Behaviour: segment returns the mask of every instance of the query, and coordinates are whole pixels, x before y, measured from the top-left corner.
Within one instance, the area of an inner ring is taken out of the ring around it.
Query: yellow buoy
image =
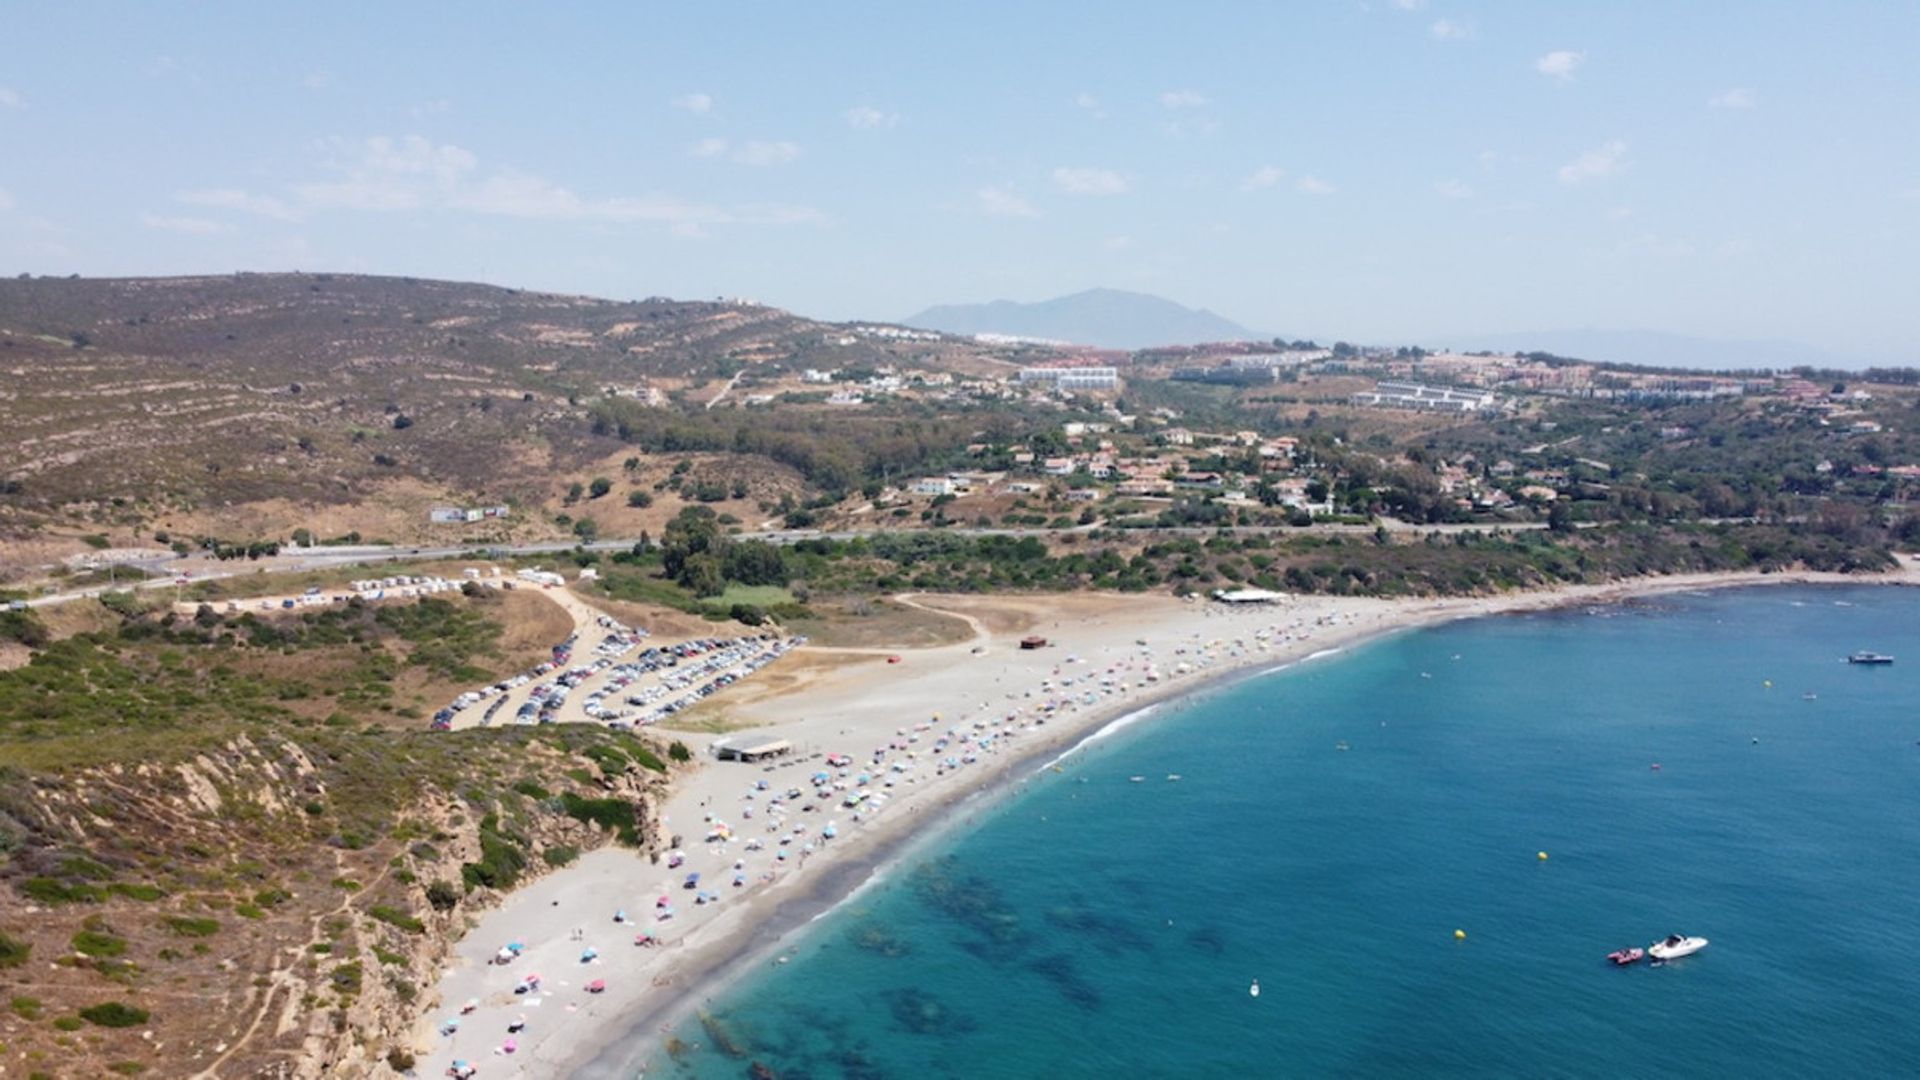
[[[1462,929],[1456,929],[1454,932],[1454,936],[1456,940],[1464,940],[1467,936],[1465,931]]]
[[[1541,861],[1546,861],[1549,857],[1548,853],[1544,851],[1539,851],[1537,854],[1537,859]]]

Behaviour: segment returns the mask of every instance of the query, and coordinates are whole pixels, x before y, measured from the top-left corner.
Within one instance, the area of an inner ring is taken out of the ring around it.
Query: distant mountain
[[[1803,343],[1777,339],[1755,340],[1710,339],[1640,330],[1580,329],[1482,335],[1460,335],[1432,338],[1433,343],[1461,350],[1540,351],[1597,362],[1705,370],[1780,369],[1802,366],[1856,370],[1885,361],[1834,352]]]
[[[1030,303],[1001,300],[983,304],[939,305],[902,320],[908,326],[959,334],[1002,334],[1110,348],[1131,349],[1215,341],[1260,339],[1265,336],[1207,310],[1190,308],[1157,296],[1109,289],[1094,289],[1054,299]]]

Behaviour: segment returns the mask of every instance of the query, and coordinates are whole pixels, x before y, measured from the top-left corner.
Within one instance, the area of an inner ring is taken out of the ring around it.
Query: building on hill
[[[1018,381],[1023,384],[1041,384],[1050,385],[1059,390],[1105,390],[1116,389],[1119,385],[1118,369],[1110,366],[1087,366],[1083,367],[1023,367],[1018,374]]]
[[[1355,405],[1443,412],[1466,413],[1492,410],[1498,406],[1497,396],[1489,391],[1472,391],[1430,386],[1414,383],[1381,381],[1374,390],[1354,393],[1351,399]]]

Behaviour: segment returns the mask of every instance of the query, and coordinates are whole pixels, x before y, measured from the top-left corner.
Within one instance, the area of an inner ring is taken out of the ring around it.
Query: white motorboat
[[[1665,961],[1687,956],[1699,951],[1709,944],[1708,939],[1674,934],[1649,946],[1647,951],[1649,956],[1656,960]]]

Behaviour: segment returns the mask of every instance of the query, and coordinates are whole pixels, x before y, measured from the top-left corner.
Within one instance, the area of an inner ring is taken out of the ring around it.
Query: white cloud
[[[436,144],[421,136],[411,135],[397,139],[380,135],[357,142],[336,139],[325,144],[334,156],[330,163],[340,177],[296,185],[294,190],[308,207],[370,210],[410,210],[439,202],[477,168],[477,158],[472,152],[451,144]]]
[[[1548,53],[1537,59],[1534,64],[1535,70],[1544,75],[1564,81],[1572,81],[1576,71],[1585,63],[1585,53],[1568,50],[1557,50]]]
[[[305,87],[310,90],[318,91],[326,89],[332,84],[332,74],[324,69],[315,69],[307,73],[302,80]]]
[[[1920,185],[1916,185],[1905,189],[1899,193],[1899,197],[1906,199],[1920,199]]]
[[[433,99],[417,104],[409,110],[411,115],[417,119],[438,115],[448,112],[452,107],[451,100],[443,97]]]
[[[1471,23],[1442,17],[1430,25],[1429,34],[1433,39],[1443,41],[1460,41],[1473,40],[1478,34]]]
[[[714,100],[709,94],[696,92],[677,96],[671,99],[670,103],[672,107],[686,111],[695,115],[706,115],[712,112],[714,105]]]
[[[17,205],[13,196],[4,188],[0,188],[0,213],[14,209]]]
[[[178,193],[175,200],[190,205],[232,210],[267,218],[286,221],[298,220],[299,214],[279,199],[265,195],[254,194],[238,189],[205,189]]]
[[[1160,102],[1166,109],[1187,109],[1203,107],[1209,103],[1209,99],[1198,91],[1190,89],[1164,91],[1159,97]]]
[[[149,228],[176,233],[205,235],[232,231],[234,227],[230,224],[201,218],[157,215],[150,213],[144,213],[139,216],[142,224]]]
[[[19,110],[25,107],[24,98],[16,91],[10,87],[0,86],[0,108]]]
[[[801,148],[795,143],[784,141],[750,141],[734,145],[724,138],[710,137],[695,142],[688,150],[689,156],[709,158],[724,158],[739,164],[761,167],[789,162],[800,156]]]
[[[801,148],[791,141],[749,141],[738,146],[729,158],[739,164],[760,167],[786,163],[794,160],[800,156]]]
[[[1126,235],[1118,235],[1107,238],[1102,245],[1106,250],[1117,251],[1130,249],[1134,244],[1133,237]]]
[[[1076,107],[1088,113],[1095,119],[1105,119],[1108,115],[1098,98],[1090,93],[1082,92],[1075,95],[1072,102]]]
[[[1755,108],[1758,104],[1756,91],[1750,87],[1734,87],[1710,98],[1708,104],[1710,108],[1743,110]]]
[[[1459,200],[1472,198],[1475,194],[1473,188],[1458,179],[1445,179],[1434,183],[1434,191],[1443,198]]]
[[[1129,190],[1129,183],[1125,177],[1115,171],[1097,168],[1060,166],[1054,169],[1051,174],[1054,185],[1064,192],[1075,195],[1104,196],[1123,194]]]
[[[1264,165],[1242,180],[1240,187],[1244,191],[1263,190],[1274,186],[1287,177],[1287,170],[1273,165]]]
[[[1423,9],[1426,5],[1426,0],[1392,0],[1393,6],[1403,11],[1414,11]]]
[[[886,112],[872,106],[862,105],[847,109],[843,114],[846,124],[855,129],[882,129],[894,127],[898,121],[898,115]]]
[[[986,216],[1009,218],[1037,218],[1041,216],[1038,208],[1006,186],[986,186],[975,192],[975,207]]]
[[[1630,207],[1622,206],[1613,208],[1607,212],[1607,216],[1610,220],[1621,221],[1628,220],[1634,216],[1634,210]]]
[[[329,155],[325,178],[292,185],[293,199],[285,201],[232,188],[183,193],[182,201],[292,219],[315,211],[446,211],[523,219],[695,226],[727,224],[820,224],[827,219],[811,207],[776,204],[714,205],[662,194],[589,198],[541,177],[508,169],[482,171],[477,156],[462,148],[414,136],[397,139],[381,136],[354,142],[336,140],[322,145]]]
[[[1334,193],[1338,189],[1333,185],[1310,174],[1301,176],[1296,182],[1295,187],[1301,193],[1312,195],[1325,195]]]
[[[1582,153],[1573,161],[1560,167],[1557,172],[1560,183],[1572,185],[1614,174],[1626,167],[1627,144],[1620,140],[1611,140],[1599,148]]]

